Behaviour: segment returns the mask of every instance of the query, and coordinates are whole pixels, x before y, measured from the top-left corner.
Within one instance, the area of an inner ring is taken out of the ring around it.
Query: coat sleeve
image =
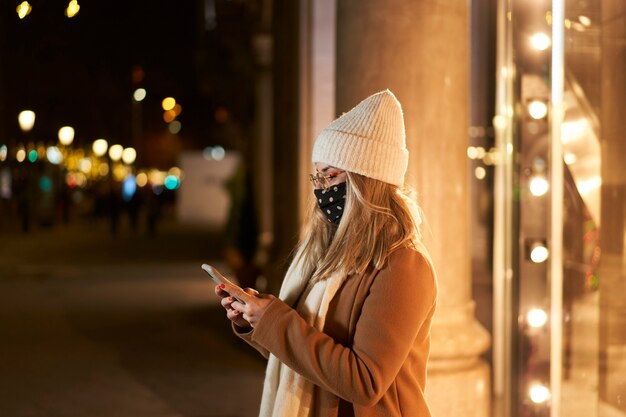
[[[234,334],[243,340],[258,351],[267,359],[269,358],[269,351],[265,348],[252,340],[252,331],[243,329],[243,331],[234,324],[232,324],[232,327]]]
[[[386,268],[380,271],[373,281],[357,322],[352,346],[347,347],[335,342],[331,337],[307,324],[296,311],[277,298],[270,304],[255,329],[250,334],[251,340],[275,355],[282,362],[315,384],[347,401],[365,406],[371,406],[379,401],[391,385],[408,355],[422,326],[428,325],[436,304],[436,281],[429,264],[420,253],[410,250],[399,250],[392,255]]]

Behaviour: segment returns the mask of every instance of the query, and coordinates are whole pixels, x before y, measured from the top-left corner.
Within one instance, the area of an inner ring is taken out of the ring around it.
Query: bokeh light
[[[34,125],[36,116],[34,112],[30,110],[24,110],[19,113],[18,118],[18,122],[21,130],[26,133],[32,129]]]
[[[24,161],[26,157],[26,153],[25,149],[21,148],[17,150],[16,155],[16,160],[21,163],[22,162]]]
[[[112,161],[119,161],[122,157],[123,152],[124,148],[120,145],[119,144],[115,144],[110,147],[108,152],[109,156]]]
[[[80,5],[79,5],[77,0],[71,0],[68,5],[65,11],[65,15],[69,18],[73,17],[78,13],[80,9]]]
[[[179,180],[176,176],[172,175],[169,175],[165,177],[164,182],[164,186],[169,190],[174,190],[180,187],[180,182]]]
[[[133,98],[136,102],[140,102],[144,100],[146,97],[147,93],[145,89],[143,88],[139,88],[135,90],[133,94]]]
[[[544,326],[547,321],[547,313],[542,309],[538,308],[534,308],[529,310],[527,314],[527,321],[529,325],[534,328],[538,328]]]
[[[137,154],[135,149],[131,147],[129,147],[122,150],[122,161],[126,164],[130,165],[131,164],[135,161]]]
[[[545,177],[541,176],[535,176],[530,179],[529,186],[532,195],[537,197],[545,195],[549,189],[549,184]]]
[[[24,1],[18,5],[16,9],[19,18],[22,19],[27,16],[31,12],[32,8],[28,1]]]
[[[182,127],[180,121],[175,120],[169,124],[168,128],[171,134],[178,134],[180,131]]]
[[[549,36],[544,33],[540,32],[539,32],[532,35],[530,40],[531,44],[534,48],[538,50],[543,51],[549,48],[551,44],[551,40]]]
[[[142,187],[144,187],[148,182],[148,177],[146,173],[145,172],[141,172],[137,174],[136,178],[136,182],[137,186]]]
[[[532,262],[537,263],[541,263],[545,262],[548,258],[549,254],[548,248],[542,243],[534,243],[530,249],[530,258]]]
[[[548,109],[546,103],[542,101],[538,100],[534,100],[529,103],[528,108],[528,112],[530,116],[534,119],[538,120],[544,118],[547,114]]]
[[[529,390],[529,397],[533,403],[540,404],[546,402],[550,397],[550,390],[545,386],[541,384],[533,384]]]
[[[35,163],[37,161],[38,157],[37,151],[34,149],[28,152],[28,159],[31,163]]]
[[[49,162],[55,165],[59,165],[63,160],[63,156],[60,150],[55,146],[51,146],[49,147],[48,147],[46,152],[46,156]]]
[[[60,128],[58,132],[58,136],[59,140],[60,143],[65,146],[69,146],[73,141],[74,139],[75,133],[74,129],[70,126],[65,126],[61,128]]]
[[[101,138],[94,141],[92,146],[92,150],[95,155],[99,157],[101,157],[106,154],[106,153],[108,149],[108,142],[104,139]]]
[[[2,145],[1,147],[0,145],[0,161],[5,161],[7,157],[8,153],[8,149],[6,145]]]
[[[176,105],[176,100],[172,97],[167,97],[162,100],[162,109],[166,111],[173,110]]]
[[[131,200],[135,193],[137,188],[136,180],[134,174],[128,174],[124,179],[122,183],[122,195],[123,199],[127,202]]]

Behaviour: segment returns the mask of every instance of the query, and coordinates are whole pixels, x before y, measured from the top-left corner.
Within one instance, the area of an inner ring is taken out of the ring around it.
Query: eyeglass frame
[[[347,171],[343,170],[337,172],[330,175],[322,175],[318,172],[314,174],[309,174],[309,179],[312,183],[315,186],[319,185],[322,190],[327,190],[331,187],[331,183],[333,179]]]

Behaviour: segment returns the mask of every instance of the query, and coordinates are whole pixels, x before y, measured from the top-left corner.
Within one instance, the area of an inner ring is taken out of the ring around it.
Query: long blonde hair
[[[336,272],[346,275],[363,272],[369,267],[382,269],[388,257],[395,249],[407,246],[419,251],[430,261],[428,253],[422,242],[420,230],[421,214],[418,206],[408,191],[393,185],[354,173],[347,172],[347,186],[346,205],[339,225],[331,224],[315,203],[311,205],[298,251],[304,272],[312,275],[312,281],[321,280]]]

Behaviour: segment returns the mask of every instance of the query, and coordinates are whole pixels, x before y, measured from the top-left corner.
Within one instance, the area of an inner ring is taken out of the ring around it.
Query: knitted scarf
[[[260,417],[307,417],[311,415],[314,397],[314,384],[303,377],[282,363],[274,355],[270,354],[265,376],[260,413]],[[289,305],[293,306],[308,324],[322,331],[330,302],[346,277],[338,273],[311,285],[309,281],[312,271],[304,271],[302,265],[300,254],[299,252],[294,259],[287,272],[278,297]]]

